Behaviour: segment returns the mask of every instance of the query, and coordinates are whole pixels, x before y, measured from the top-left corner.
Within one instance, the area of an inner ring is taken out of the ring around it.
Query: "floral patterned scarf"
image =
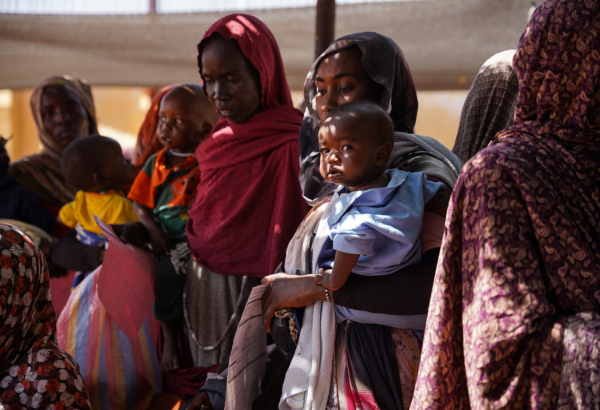
[[[600,183],[600,3],[596,0],[548,0],[537,8],[520,41],[512,66],[520,81],[513,126],[497,135],[491,146],[477,154],[464,168],[454,191],[447,219],[443,247],[434,285],[413,409],[450,408],[595,408],[600,404],[598,381],[600,374]]]
[[[0,404],[7,409],[20,408],[91,409],[88,395],[79,372],[79,367],[70,356],[55,345],[56,322],[50,294],[48,268],[44,257],[32,240],[21,231],[10,225],[0,224]]]

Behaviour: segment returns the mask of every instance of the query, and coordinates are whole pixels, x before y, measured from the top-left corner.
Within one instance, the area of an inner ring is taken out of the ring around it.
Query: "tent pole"
[[[330,43],[334,40],[335,30],[335,0],[317,0],[316,11],[316,22],[315,45],[315,60],[324,51],[326,50]]]

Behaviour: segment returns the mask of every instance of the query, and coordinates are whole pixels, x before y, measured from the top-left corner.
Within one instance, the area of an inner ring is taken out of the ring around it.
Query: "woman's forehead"
[[[201,58],[202,64],[202,71],[204,72],[207,64],[212,65],[216,63],[219,66],[233,70],[239,70],[245,68],[245,58],[240,48],[234,40],[228,40],[218,34],[208,39],[202,50],[202,54]]]
[[[41,99],[41,103],[42,107],[45,106],[53,105],[60,102],[69,102],[74,101],[80,104],[80,100],[75,93],[65,87],[59,86],[49,86],[43,89]]]
[[[339,74],[340,73],[352,73],[361,76],[366,73],[362,64],[362,54],[358,48],[359,47],[351,47],[340,51],[336,51],[324,57],[318,66],[316,78],[320,77]]]

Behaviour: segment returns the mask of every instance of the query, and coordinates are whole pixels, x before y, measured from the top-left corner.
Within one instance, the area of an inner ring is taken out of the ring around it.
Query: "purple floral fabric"
[[[0,224],[0,410],[43,409],[61,410],[74,409],[91,409],[88,395],[79,372],[79,368],[72,358],[55,344],[56,323],[50,295],[48,267],[43,256],[35,244],[20,230],[10,225]]]
[[[563,352],[575,351],[588,352],[600,343],[600,329],[591,325],[583,338],[568,337],[573,316],[600,311],[600,57],[600,6],[596,0],[548,0],[539,6],[521,39],[513,64],[520,86],[514,125],[496,136],[491,146],[479,153],[465,165],[454,190],[446,223],[445,234],[432,295],[418,379],[411,409],[452,408],[557,408],[560,392],[564,390]],[[571,384],[577,389],[588,388],[597,376],[593,366],[583,366],[576,375],[579,381]],[[577,404],[561,393],[561,406],[576,408]],[[591,354],[575,356],[580,361],[593,360]]]
[[[596,342],[600,339],[600,312],[592,311],[570,316],[565,331],[561,384],[557,409],[561,410],[580,409],[600,409],[600,343]]]

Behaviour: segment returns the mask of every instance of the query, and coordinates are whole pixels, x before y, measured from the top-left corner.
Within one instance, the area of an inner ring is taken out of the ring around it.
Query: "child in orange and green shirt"
[[[180,361],[177,351],[177,328],[183,316],[183,291],[187,278],[188,265],[190,261],[190,252],[185,233],[185,227],[188,217],[188,212],[196,198],[196,189],[200,176],[198,165],[194,152],[198,145],[207,138],[218,118],[213,106],[204,96],[200,87],[196,85],[183,85],[168,92],[163,98],[160,105],[157,135],[164,148],[156,154],[150,157],[136,178],[128,196],[133,201],[136,214],[150,235],[152,249],[159,261],[156,275],[155,292],[154,315],[161,323],[164,337],[164,344],[160,366],[164,370],[175,370],[180,367]]]

